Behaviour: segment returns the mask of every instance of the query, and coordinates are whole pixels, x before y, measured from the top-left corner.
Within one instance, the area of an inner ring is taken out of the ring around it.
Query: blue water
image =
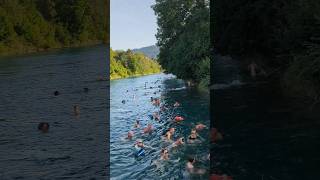
[[[107,179],[107,148],[108,96],[108,81],[96,81],[102,76],[107,77],[107,68],[108,48],[104,46],[95,46],[97,47],[71,49],[16,57],[4,57],[0,59],[0,168],[0,179],[88,179],[92,178],[101,179]],[[50,126],[49,132],[44,134],[38,131],[37,127],[39,122],[48,122]],[[80,114],[77,118],[73,114],[73,107],[76,103],[80,106]],[[58,97],[52,94],[57,90],[61,93]],[[85,87],[90,89],[88,93],[83,92]]]
[[[110,82],[111,92],[110,96],[111,98],[110,121],[111,125],[110,134],[110,170],[112,179],[181,179],[185,178],[200,179],[208,179],[208,174],[200,176],[186,176],[185,171],[185,165],[189,156],[195,156],[197,161],[194,167],[208,169],[210,163],[206,158],[209,152],[208,135],[208,129],[198,133],[206,140],[196,145],[192,144],[187,144],[173,151],[169,151],[170,162],[162,162],[157,166],[153,164],[158,161],[161,149],[169,145],[161,139],[162,134],[170,127],[176,127],[175,139],[179,137],[185,137],[189,136],[191,130],[198,121],[209,126],[209,95],[194,89],[185,88],[183,81],[176,79],[173,75],[157,74],[133,78],[114,80]],[[124,139],[128,131],[133,129],[134,121],[139,119],[143,128],[150,122],[157,129],[150,135],[142,135],[142,129],[135,130],[135,137],[132,141]],[[159,107],[153,106],[150,100],[151,97],[161,97],[162,103],[169,107],[168,112],[161,114],[160,123],[150,119],[149,115],[159,111]],[[143,139],[145,144],[152,146],[156,150],[147,150],[145,157],[139,158],[135,158],[133,146],[137,138]],[[184,122],[180,123],[171,123],[171,118],[178,114],[186,118]],[[181,102],[181,107],[174,109],[172,106],[175,101]],[[122,100],[127,101],[122,104]]]

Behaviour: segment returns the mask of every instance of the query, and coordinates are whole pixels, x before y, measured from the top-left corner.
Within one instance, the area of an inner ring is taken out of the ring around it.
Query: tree
[[[197,74],[200,66],[199,65],[209,57],[209,47],[210,43],[209,28],[210,21],[209,20],[209,1],[203,0],[178,0],[174,1],[168,0],[157,0],[153,8],[157,16],[158,30],[156,37],[157,37],[157,44],[160,48],[159,61],[162,66],[166,71],[174,74],[183,79],[192,80],[199,83],[201,80]],[[209,71],[205,74],[209,75]]]

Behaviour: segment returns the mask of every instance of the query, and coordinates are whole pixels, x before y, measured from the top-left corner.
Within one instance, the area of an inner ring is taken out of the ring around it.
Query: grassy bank
[[[146,75],[154,74],[159,73],[162,71],[161,67],[156,60],[151,59],[141,53],[135,53],[130,50],[126,51],[114,51],[110,49],[110,80],[117,79]]]
[[[102,41],[96,40],[92,40],[94,41],[90,41],[79,43],[75,43],[71,45],[61,45],[48,48],[39,48],[31,46],[18,44],[20,45],[14,45],[3,47],[2,48],[0,44],[0,56],[4,57],[7,56],[22,55],[41,52],[46,52],[63,49],[68,48],[69,48],[88,47],[97,45],[104,44]]]
[[[137,77],[150,75],[162,73],[160,72],[156,72],[156,73],[142,74],[138,74],[130,76],[125,77],[115,76],[111,77],[110,75],[110,80],[114,80],[128,78]]]
[[[8,1],[0,1],[0,55],[8,55],[23,54],[35,52],[40,52],[52,49],[56,49],[70,47],[76,47],[92,45],[101,43],[107,36],[108,31],[105,31],[107,14],[104,10],[104,1],[92,0],[94,1],[78,0],[71,1],[55,0],[35,0],[31,1],[25,0],[12,0]]]

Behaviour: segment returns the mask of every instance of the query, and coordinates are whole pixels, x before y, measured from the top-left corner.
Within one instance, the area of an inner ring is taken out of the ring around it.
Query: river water
[[[208,128],[198,133],[203,139],[203,143],[193,144],[187,144],[175,150],[169,151],[170,160],[168,162],[158,161],[161,149],[169,145],[161,137],[165,131],[171,127],[176,127],[175,139],[179,137],[185,137],[189,136],[191,130],[198,121],[209,126],[209,95],[193,89],[186,88],[183,81],[176,79],[173,75],[158,74],[153,75],[110,81],[111,93],[111,107],[110,111],[111,115],[110,144],[110,164],[111,179],[191,179],[208,179],[208,174],[200,176],[188,176],[185,172],[185,165],[189,156],[197,157],[195,167],[209,170],[209,162],[207,158],[209,152],[208,135]],[[146,151],[146,156],[137,159],[134,154],[134,143],[137,138],[143,139],[145,144],[154,148]],[[151,120],[150,116],[155,112],[159,112],[159,108],[152,105],[150,97],[161,98],[161,104],[167,106],[168,110],[161,114],[160,121]],[[133,129],[134,121],[139,119],[143,129],[149,123],[153,124],[155,129],[153,133],[149,135],[142,135],[142,129]],[[174,123],[170,121],[176,114],[185,117],[184,121],[180,123]],[[135,133],[133,140],[125,140],[128,130],[133,130]],[[172,107],[176,100],[182,105],[176,109]]]
[[[284,96],[279,85],[266,79],[252,80],[239,70],[240,66],[236,61],[229,58],[216,56],[213,69],[214,81],[213,89],[211,93],[212,99],[213,125],[219,129],[224,136],[224,140],[212,145],[211,151],[212,155],[211,168],[214,173],[231,175],[236,179],[289,180],[302,179],[320,179],[319,171],[320,157],[320,129],[319,113],[311,111],[309,108],[300,107],[305,103],[298,99],[291,98]]]
[[[107,76],[108,47],[104,46],[95,46],[97,47],[71,49],[16,57],[4,57],[0,59],[0,168],[0,179],[106,179],[108,162],[107,156],[108,150],[108,106],[109,81],[98,81]],[[39,122],[47,122],[51,125],[48,133],[39,132],[37,128]],[[80,115],[76,117],[73,113],[73,106],[76,104],[80,106]],[[53,96],[56,90],[61,93],[57,96]],[[89,88],[88,92],[84,92],[84,88]]]

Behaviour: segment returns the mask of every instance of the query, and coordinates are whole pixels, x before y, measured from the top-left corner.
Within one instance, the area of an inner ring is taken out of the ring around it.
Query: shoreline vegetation
[[[136,52],[131,51],[133,50],[121,51],[115,51],[110,48],[110,80],[120,79],[124,78],[141,76],[155,74],[162,72],[162,69],[157,60],[148,57],[142,53]]]
[[[8,1],[0,1],[0,56],[17,55],[47,51],[55,49],[59,49],[75,47],[79,47],[95,45],[104,43],[108,43],[108,31],[106,31],[108,20],[107,13],[103,10],[107,5],[106,1],[94,0],[90,1],[84,0],[69,1],[59,0],[35,0],[31,1],[27,0],[12,0]]]
[[[156,2],[152,7],[157,17],[158,31],[156,35],[157,41],[157,45],[160,50],[158,57],[159,64],[162,66],[166,73],[171,73],[177,76],[177,78],[185,80],[188,86],[196,87],[200,90],[203,90],[209,92],[210,74],[210,20],[209,1],[205,0],[194,1],[194,0],[173,1],[169,0],[156,0]]]
[[[265,75],[263,77],[268,80],[275,80],[281,85],[279,88],[285,96],[310,99],[319,105],[320,99],[320,28],[320,1],[314,0],[307,1],[299,0],[283,1],[270,1],[258,0],[253,3],[245,0],[240,0],[236,2],[229,0],[215,2],[212,8],[212,19],[214,16],[215,21],[212,28],[215,33],[213,39],[214,43],[215,53],[223,55],[228,55],[237,60],[243,65],[245,71],[250,74],[247,69],[250,65],[254,69],[263,69]]]

